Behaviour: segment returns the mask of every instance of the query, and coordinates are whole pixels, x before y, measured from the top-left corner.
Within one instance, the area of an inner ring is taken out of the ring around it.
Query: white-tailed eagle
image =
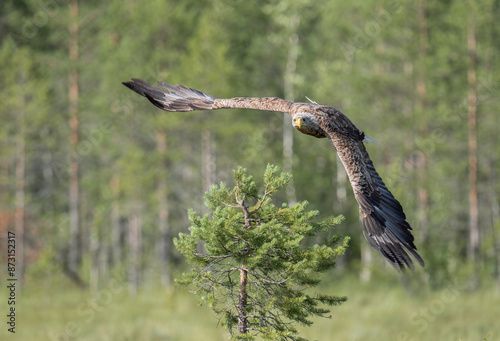
[[[343,113],[332,107],[315,104],[289,102],[276,97],[217,99],[198,90],[179,85],[175,86],[159,81],[160,88],[138,79],[133,79],[129,82],[123,82],[124,85],[146,98],[157,107],[163,110],[177,112],[238,108],[253,109],[288,113],[292,118],[293,126],[301,132],[319,138],[328,138],[332,143],[347,172],[356,199],[359,205],[359,212],[362,223],[364,236],[371,246],[379,250],[390,263],[400,270],[406,267],[414,268],[411,256],[423,267],[425,262],[417,252],[410,226],[407,221],[401,205],[387,188],[383,181],[375,169],[363,142],[371,140],[354,125]]]

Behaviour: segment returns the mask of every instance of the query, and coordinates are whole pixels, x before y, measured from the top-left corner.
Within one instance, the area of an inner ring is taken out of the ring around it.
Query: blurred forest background
[[[162,320],[183,316],[187,327],[195,329],[195,299],[172,287],[173,279],[186,267],[172,246],[172,238],[188,229],[187,208],[203,213],[203,194],[210,185],[224,181],[232,185],[232,170],[241,165],[258,180],[269,162],[293,173],[293,182],[279,200],[291,203],[306,200],[324,216],[343,214],[346,218],[336,232],[352,237],[349,250],[324,288],[354,300],[365,298],[351,316],[366,326],[387,307],[400,325],[356,335],[344,334],[345,339],[405,339],[407,325],[418,332],[419,324],[411,322],[412,304],[440,311],[424,320],[430,323],[449,315],[447,321],[458,321],[457,330],[467,330],[454,313],[466,311],[483,322],[473,339],[488,338],[492,327],[481,313],[499,317],[500,255],[499,153],[500,1],[369,0],[361,2],[297,0],[246,1],[242,0],[162,0],[140,1],[17,0],[0,2],[0,259],[6,260],[7,231],[16,232],[17,276],[25,286],[19,292],[19,332],[55,340],[84,339],[176,339],[171,329],[155,333]],[[295,132],[286,114],[239,110],[185,113],[164,113],[120,84],[133,76],[154,83],[159,80],[199,89],[217,98],[271,96],[305,102],[307,97],[343,111],[359,128],[378,142],[367,147],[382,178],[404,208],[426,265],[405,281],[362,239],[357,207],[348,180],[330,142]],[[470,306],[459,308],[441,297],[451,291],[465,301],[471,294]],[[94,313],[74,315],[74,308],[96,298]],[[112,285],[125,289],[107,304],[103,295]],[[349,300],[328,323],[336,328],[345,308],[348,316]],[[136,318],[134,311],[145,319],[121,329],[121,322]],[[368,298],[377,293],[395,305],[385,305]],[[223,335],[213,319],[201,335],[212,329]],[[0,307],[6,307],[7,294],[0,294]],[[361,318],[363,309],[371,309],[372,317]],[[312,334],[311,338],[330,339],[326,334]],[[8,277],[4,263],[0,278]],[[109,316],[122,316],[116,321],[108,321]],[[398,311],[404,301],[407,312]],[[350,331],[360,327],[349,322]],[[420,336],[435,329],[424,328]],[[119,333],[132,328],[125,337]],[[490,339],[499,339],[498,330]],[[483,302],[481,312],[473,312]]]

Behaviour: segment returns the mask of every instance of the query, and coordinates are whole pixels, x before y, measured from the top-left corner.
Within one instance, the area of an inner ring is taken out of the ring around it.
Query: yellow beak
[[[296,119],[295,120],[295,125],[300,129],[301,127],[301,122],[302,124],[301,119],[302,118],[298,118]]]

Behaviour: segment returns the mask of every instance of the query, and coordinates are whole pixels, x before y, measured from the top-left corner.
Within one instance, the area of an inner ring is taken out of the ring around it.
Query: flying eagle
[[[217,99],[198,90],[180,85],[174,86],[164,82],[158,82],[161,87],[157,87],[134,77],[132,81],[122,83],[127,87],[146,98],[153,104],[162,110],[176,112],[184,112],[196,110],[209,110],[239,108],[281,112],[287,112],[292,118],[293,127],[302,133],[319,138],[328,138],[332,143],[347,172],[356,199],[359,205],[359,212],[363,228],[364,236],[371,246],[380,251],[388,261],[398,269],[402,270],[406,267],[414,268],[410,255],[423,267],[424,263],[414,244],[414,238],[401,205],[390,192],[377,172],[363,143],[372,140],[361,131],[343,114],[338,110],[332,107],[315,104],[289,102],[276,97]]]

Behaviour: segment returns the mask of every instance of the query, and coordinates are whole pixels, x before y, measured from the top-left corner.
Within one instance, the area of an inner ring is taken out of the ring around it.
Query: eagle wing
[[[347,172],[356,199],[359,205],[359,212],[365,238],[373,247],[379,250],[390,263],[399,269],[403,269],[407,266],[414,269],[413,262],[409,255],[413,257],[420,265],[424,266],[424,261],[417,252],[414,243],[414,238],[410,231],[412,229],[408,223],[402,207],[389,190],[377,172],[361,139],[357,139],[343,134],[330,132],[329,136]]]
[[[271,111],[288,112],[293,103],[281,99],[276,97],[261,97],[251,98],[241,97],[226,99],[217,99],[198,90],[181,85],[173,85],[160,81],[158,83],[161,87],[154,86],[142,80],[133,77],[131,81],[121,83],[146,98],[153,104],[162,110],[174,112],[186,112],[196,110],[210,110],[234,108],[254,109]]]

